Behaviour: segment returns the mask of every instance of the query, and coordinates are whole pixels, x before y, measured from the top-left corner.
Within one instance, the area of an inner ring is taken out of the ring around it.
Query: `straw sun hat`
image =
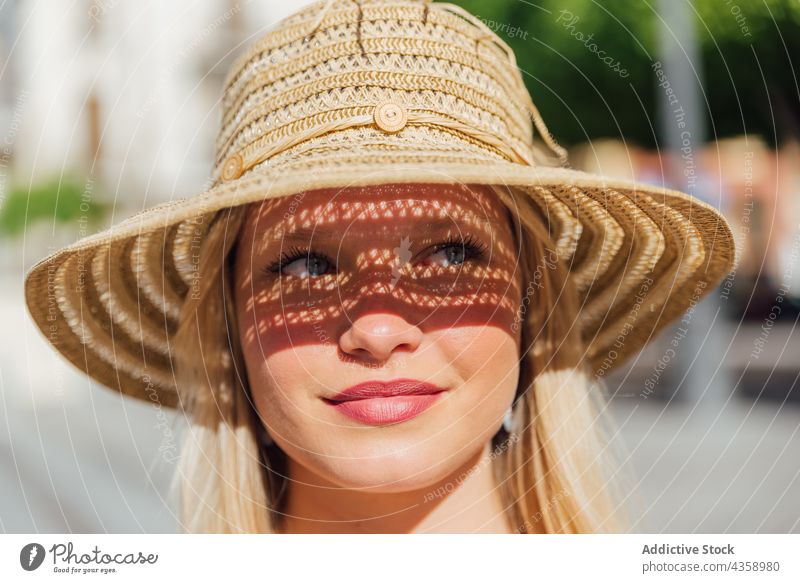
[[[234,63],[225,84],[212,185],[203,193],[156,206],[58,251],[34,266],[26,279],[26,301],[34,320],[46,337],[67,359],[98,381],[125,394],[178,407],[170,345],[184,298],[192,285],[193,253],[214,210],[316,189],[391,183],[451,183],[497,185],[515,188],[548,225],[557,254],[568,266],[582,304],[580,323],[594,370],[600,376],[617,366],[718,283],[732,268],[735,247],[729,226],[714,208],[681,192],[572,170],[548,161],[537,141],[542,140],[563,163],[566,154],[551,137],[522,81],[512,50],[479,19],[456,5],[407,0],[329,0],[310,5],[279,22]]]

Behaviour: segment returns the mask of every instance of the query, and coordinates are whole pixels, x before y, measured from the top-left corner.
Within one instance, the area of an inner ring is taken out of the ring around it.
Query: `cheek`
[[[236,301],[239,336],[248,382],[256,409],[274,437],[288,439],[292,436],[296,438],[303,429],[314,425],[309,418],[310,403],[312,396],[304,387],[315,386],[309,381],[314,372],[311,368],[319,359],[318,354],[320,347],[314,343],[291,338],[287,331],[286,310],[281,310],[279,305],[269,299],[263,290],[258,291],[254,297],[249,287],[240,285],[237,289]]]
[[[473,326],[443,331],[438,341],[444,357],[463,381],[459,389],[449,396],[447,418],[440,421],[448,428],[443,434],[449,437],[442,445],[442,454],[452,456],[451,464],[456,464],[461,460],[459,451],[465,447],[478,448],[492,438],[500,428],[506,409],[512,402],[518,387],[519,375],[519,350],[515,338],[503,329],[491,326]]]
[[[460,414],[468,415],[470,420],[478,424],[491,424],[495,418],[503,413],[512,400],[517,388],[519,373],[519,351],[517,337],[502,328],[491,326],[466,326],[441,331],[435,340],[443,357],[450,367],[463,381],[461,388],[452,395],[460,409]],[[475,430],[483,430],[479,426]]]
[[[321,420],[312,418],[316,409],[313,400],[317,398],[311,388],[325,381],[313,367],[318,366],[320,348],[312,345],[297,345],[289,348],[273,350],[278,344],[269,341],[266,337],[258,336],[242,345],[248,379],[256,409],[275,437],[280,440],[295,440],[306,434],[309,428],[321,425]]]
[[[519,303],[519,282],[515,280],[510,284],[484,285],[468,305],[449,315],[449,321],[442,321],[440,325],[427,333],[438,347],[442,358],[449,363],[450,367],[458,371],[460,377],[466,382],[474,378],[478,384],[485,385],[494,383],[513,384],[516,389],[520,342],[520,330],[516,322]]]

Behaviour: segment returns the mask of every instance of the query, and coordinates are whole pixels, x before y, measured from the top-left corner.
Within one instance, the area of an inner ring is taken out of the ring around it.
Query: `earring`
[[[510,434],[513,433],[514,425],[514,421],[513,417],[514,413],[513,405],[508,407],[505,414],[503,421],[503,426],[506,432]]]

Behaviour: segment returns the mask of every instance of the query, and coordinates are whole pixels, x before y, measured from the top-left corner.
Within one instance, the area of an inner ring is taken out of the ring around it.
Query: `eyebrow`
[[[290,245],[296,243],[305,243],[312,241],[330,242],[343,234],[340,229],[324,227],[309,228],[305,227],[299,227],[290,231],[276,234],[275,240],[280,240],[285,245]],[[454,226],[461,229],[469,228],[471,223],[463,219],[457,219],[445,217],[411,225],[410,230],[419,233],[437,232]],[[487,219],[481,218],[473,223],[480,227],[487,226],[492,222]]]
[[[416,226],[416,228],[423,228],[427,230],[438,230],[454,226],[464,228],[472,226],[477,226],[481,227],[489,225],[492,222],[485,218],[479,217],[476,219],[478,220],[468,221],[461,218],[444,217]],[[477,215],[471,215],[471,217],[477,217]]]
[[[301,227],[288,232],[281,232],[276,234],[275,240],[279,240],[285,243],[299,243],[318,240],[328,241],[334,239],[336,232],[332,230],[328,230],[324,228],[313,228]]]

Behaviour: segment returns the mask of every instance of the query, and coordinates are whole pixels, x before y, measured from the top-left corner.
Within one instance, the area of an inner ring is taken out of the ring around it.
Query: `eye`
[[[315,277],[327,274],[331,266],[331,262],[323,255],[310,250],[293,247],[288,252],[284,252],[280,258],[264,269],[265,272],[276,273],[298,278]]]
[[[454,244],[450,244],[439,249],[426,258],[423,262],[424,265],[429,265],[438,263],[445,267],[452,265],[461,265],[465,260],[465,250],[462,246],[458,246]]]
[[[322,256],[311,253],[303,257],[296,259],[288,263],[281,268],[282,273],[296,277],[301,277],[318,276],[326,274],[330,266],[328,260]]]
[[[469,260],[478,259],[484,256],[487,247],[482,242],[475,240],[470,234],[465,238],[451,238],[434,246],[432,253],[425,257],[422,261],[422,265],[438,265],[442,267],[449,267],[453,265],[461,265]]]

